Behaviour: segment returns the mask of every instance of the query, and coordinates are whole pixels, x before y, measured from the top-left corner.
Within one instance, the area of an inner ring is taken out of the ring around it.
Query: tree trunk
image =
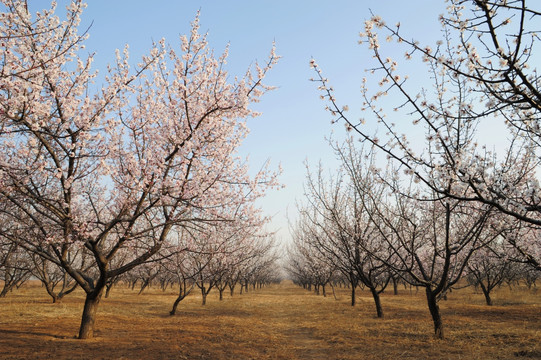
[[[44,285],[48,294],[50,295],[52,299],[52,303],[56,303],[58,299],[58,297],[56,293],[55,294],[50,283],[45,283],[47,282],[42,281],[42,285]]]
[[[355,306],[356,302],[356,286],[353,284],[351,284],[351,306]]]
[[[492,300],[490,296],[489,292],[486,292],[484,293],[485,297],[486,303],[488,306],[492,306]]]
[[[204,285],[201,289],[202,297],[202,305],[206,305],[206,303],[207,293],[205,288]]]
[[[88,339],[93,338],[94,334],[94,326],[97,309],[103,293],[103,286],[100,286],[90,293],[87,293],[79,333],[79,339]]]
[[[371,292],[375,303],[377,315],[378,318],[383,318],[383,311],[382,309],[380,297],[378,293],[375,288],[370,288],[370,290]]]
[[[145,288],[149,286],[151,280],[149,279],[151,278],[144,280],[144,283],[143,281],[142,285],[138,294],[139,295],[143,292]]]
[[[176,313],[177,308],[179,303],[186,297],[184,296],[186,295],[182,294],[182,290],[179,295],[175,301],[173,305],[171,312],[170,310],[170,315],[175,315]]]
[[[398,281],[397,279],[393,277],[392,279],[393,285],[393,293],[394,295],[398,295]]]
[[[171,312],[170,310],[170,315],[175,315],[176,313],[177,308],[180,302],[185,298],[186,298],[191,291],[195,285],[196,284],[192,284],[192,286],[188,291],[186,279],[180,280],[179,278],[178,282],[179,288],[178,296],[175,301],[173,305]]]
[[[106,287],[105,298],[108,298],[113,285],[114,284],[107,284]]]
[[[219,300],[222,301],[223,301],[223,293],[225,289],[226,288],[221,288],[217,289],[219,290]]]
[[[335,286],[331,283],[330,285],[331,287],[334,299],[337,300],[336,294],[335,291]],[[339,285],[340,287],[342,286],[340,285]]]
[[[60,302],[66,295],[68,295],[74,291],[79,285],[76,282],[72,287],[66,290],[63,290],[58,293],[57,296],[56,302]]]
[[[483,293],[485,297],[486,303],[488,306],[492,306],[492,300],[490,296],[490,292],[487,286],[486,288],[481,282],[480,284],[481,288]]]
[[[434,333],[436,338],[440,339],[444,339],[443,325],[440,312],[439,307],[437,303],[436,295],[432,293],[431,289],[428,286],[426,289],[427,301],[431,316],[433,320],[434,326]]]

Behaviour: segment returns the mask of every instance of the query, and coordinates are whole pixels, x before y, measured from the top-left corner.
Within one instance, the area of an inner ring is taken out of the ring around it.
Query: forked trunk
[[[175,315],[176,313],[177,308],[179,304],[187,295],[187,293],[185,293],[181,290],[179,293],[179,295],[176,299],[174,303],[171,312],[170,310],[170,315]]]
[[[46,288],[47,293],[51,296],[52,300],[52,303],[56,303],[58,299],[58,298],[57,294],[53,291],[52,286],[48,283],[46,283],[42,281],[42,285]]]
[[[442,321],[439,307],[437,303],[436,295],[432,293],[431,289],[428,286],[426,289],[427,301],[430,312],[433,320],[434,326],[434,333],[436,338],[440,339],[444,339],[443,325]]]
[[[486,303],[489,307],[490,306],[492,305],[492,300],[490,296],[490,291],[487,286],[486,288],[484,285],[485,284],[480,283],[481,288],[483,293],[485,297]]]
[[[196,284],[192,284],[191,288],[188,289],[186,280],[184,279],[183,281],[179,280],[179,291],[178,296],[175,301],[173,305],[171,312],[170,310],[170,315],[175,315],[176,313],[177,308],[179,304],[191,291],[195,285]]]
[[[379,294],[375,288],[370,288],[371,293],[373,297],[375,303],[377,315],[378,318],[383,318],[383,312],[381,304],[381,302]]]
[[[103,285],[90,293],[87,293],[81,323],[79,334],[79,339],[88,339],[93,338],[94,334],[94,326],[96,314],[101,297],[103,293]]]
[[[139,296],[144,290],[144,289],[148,287],[150,283],[150,278],[146,280],[145,279],[142,285],[138,294]]]

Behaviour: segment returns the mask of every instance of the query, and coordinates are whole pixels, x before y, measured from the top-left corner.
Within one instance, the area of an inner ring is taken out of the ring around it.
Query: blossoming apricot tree
[[[275,174],[265,167],[253,177],[249,176],[245,164],[235,153],[247,131],[244,119],[257,115],[248,107],[270,88],[261,83],[266,73],[278,60],[273,49],[266,65],[249,69],[242,78],[231,80],[225,69],[227,50],[217,59],[209,48],[206,36],[199,33],[198,17],[193,21],[190,35],[181,37],[178,51],[160,40],[134,68],[130,66],[128,48],[117,52],[115,63],[108,68],[102,81],[91,68],[92,56],[81,56],[85,35],[77,34],[84,5],[80,0],[70,2],[64,20],[55,15],[55,5],[32,16],[23,0],[2,0],[0,15],[0,38],[2,50],[0,61],[0,201],[16,209],[9,220],[18,225],[2,236],[24,248],[62,267],[87,294],[78,338],[92,338],[97,308],[108,280],[128,271],[156,256],[178,227],[218,221],[232,221],[235,213],[230,211],[261,196],[266,188],[276,185]],[[72,251],[82,249],[93,258],[93,266],[84,268],[70,261]],[[127,249],[129,256],[115,266],[113,260]]]

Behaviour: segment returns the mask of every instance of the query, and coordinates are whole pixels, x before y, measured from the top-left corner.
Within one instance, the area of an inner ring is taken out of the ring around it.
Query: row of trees
[[[249,174],[246,161],[238,157],[237,149],[247,134],[246,119],[258,115],[248,107],[270,88],[261,82],[278,58],[272,50],[267,62],[249,69],[243,77],[232,79],[225,69],[227,50],[217,58],[209,47],[205,36],[199,33],[198,17],[193,23],[190,34],[181,37],[177,48],[167,45],[164,40],[157,41],[135,66],[131,66],[127,48],[117,52],[115,62],[100,76],[91,68],[93,56],[84,52],[85,33],[77,33],[85,3],[75,0],[68,4],[64,18],[57,17],[54,1],[51,7],[32,14],[25,0],[2,0],[0,7],[0,193],[0,239],[2,246],[13,249],[5,263],[23,265],[13,254],[26,254],[27,258],[39,257],[44,267],[55,266],[87,293],[78,338],[92,338],[96,311],[106,287],[124,274],[148,263],[176,257],[191,272],[194,268],[183,263],[186,250],[201,254],[239,252],[257,237],[266,237],[265,225],[268,221],[254,205],[267,189],[277,187],[276,174],[265,166],[254,174]],[[198,276],[202,277],[218,256],[211,260],[193,260]]]
[[[333,292],[337,286],[341,288],[346,287],[351,290],[351,303],[354,307],[356,303],[356,293],[358,289],[364,290],[368,289],[358,276],[355,270],[336,266],[335,262],[342,262],[330,256],[326,258],[314,250],[306,251],[315,244],[310,242],[305,243],[296,239],[289,249],[287,270],[291,279],[298,285],[319,295],[327,296],[329,286]],[[478,252],[468,265],[464,278],[459,287],[473,286],[475,290],[484,295],[486,303],[489,306],[493,304],[492,295],[493,290],[505,285],[511,289],[524,284],[531,290],[536,290],[538,281],[541,277],[541,273],[527,264],[516,262],[493,251],[491,247],[486,247]],[[390,271],[383,273],[381,288],[378,294],[388,291],[391,284],[393,294],[398,295],[400,286],[411,290],[413,285]],[[380,306],[380,317],[383,317],[383,310]],[[415,286],[415,293],[419,291],[419,286]]]
[[[105,297],[108,297],[112,288],[119,283],[127,284],[132,290],[138,285],[139,294],[152,284],[158,284],[164,290],[169,287],[178,289],[179,295],[174,303],[171,315],[175,314],[178,304],[196,288],[200,288],[204,306],[208,293],[213,289],[217,289],[221,301],[226,288],[232,297],[236,287],[240,285],[240,293],[247,292],[249,287],[256,288],[280,280],[280,273],[277,263],[277,247],[271,236],[262,236],[255,234],[238,234],[225,239],[218,233],[210,238],[198,233],[198,239],[183,240],[184,250],[180,251],[175,247],[162,250],[158,257],[108,281],[106,285]],[[7,242],[0,247],[0,279],[3,283],[0,295],[2,297],[31,278],[35,278],[40,281],[54,303],[75,290],[79,286],[65,270],[54,263],[18,247],[16,243]],[[91,262],[91,257],[83,250],[77,261]]]
[[[346,145],[332,145],[341,163],[341,173],[325,180],[321,170],[308,174],[306,203],[300,206],[300,218],[295,227],[296,248],[294,254],[316,251],[323,260],[333,258],[341,272],[370,289],[375,299],[378,316],[383,316],[378,295],[393,277],[424,288],[437,337],[443,338],[443,326],[437,302],[466,274],[475,275],[489,255],[506,263],[513,260],[541,271],[541,247],[539,242],[541,198],[538,178],[541,110],[540,78],[535,66],[541,12],[537,4],[529,4],[524,0],[449,0],[446,15],[441,15],[442,39],[428,47],[402,35],[400,23],[392,27],[375,15],[365,23],[360,42],[368,45],[374,64],[369,73],[382,76],[375,81],[364,78],[361,86],[362,118],[349,114],[349,105],[340,106],[332,88],[314,59],[310,62],[333,122],[344,122],[347,130],[357,134],[364,145],[358,150],[350,140]],[[430,88],[420,90],[415,86],[423,77],[417,70],[414,80],[400,71],[398,61],[384,55],[385,44],[379,41],[382,34],[395,50],[404,47],[406,60],[418,58],[427,65]],[[507,127],[508,146],[496,152],[483,144],[488,135],[477,132],[483,121],[502,121]],[[372,120],[379,128],[379,135],[371,132],[365,120]],[[371,92],[372,84],[382,89]],[[413,122],[412,129],[403,119]]]
[[[529,264],[519,251],[505,240],[511,237],[536,240],[538,234],[530,228],[512,227],[503,217],[487,205],[447,199],[430,201],[420,200],[422,196],[412,182],[405,183],[396,177],[396,171],[390,167],[383,172],[376,169],[374,152],[356,148],[351,138],[345,145],[335,145],[334,149],[342,164],[336,176],[325,176],[322,164],[315,172],[308,171],[305,201],[299,205],[299,218],[292,228],[293,242],[289,250],[288,271],[297,283],[318,288],[339,281],[347,283],[351,291],[351,304],[355,305],[355,292],[359,285],[372,293],[377,317],[383,318],[384,313],[380,295],[391,284],[405,283],[424,289],[437,336],[443,338],[443,325],[438,304],[453,288],[470,283],[483,291],[488,305],[492,303],[490,292],[504,282],[523,280],[534,282],[541,272]]]

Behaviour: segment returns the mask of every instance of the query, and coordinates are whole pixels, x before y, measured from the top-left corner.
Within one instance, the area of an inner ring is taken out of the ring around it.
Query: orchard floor
[[[316,295],[286,282],[276,285],[227,298],[220,302],[214,294],[209,295],[207,306],[201,306],[199,296],[193,295],[181,302],[176,316],[167,315],[175,298],[173,290],[150,289],[140,295],[121,286],[114,288],[109,298],[103,299],[98,310],[95,339],[87,340],[74,339],[77,332],[84,298],[81,292],[67,296],[61,303],[52,304],[43,289],[37,284],[25,286],[0,299],[0,359],[395,359],[541,359],[541,293],[522,288],[511,291],[504,287],[494,294],[494,306],[483,305],[483,297],[469,288],[453,292],[447,300],[440,303],[446,334],[445,341],[432,338],[432,325],[422,292],[401,289],[398,295],[384,294],[382,300],[386,318],[377,320],[369,292],[358,292],[358,306],[350,307],[347,289],[337,290],[337,300],[330,294],[326,297]]]

